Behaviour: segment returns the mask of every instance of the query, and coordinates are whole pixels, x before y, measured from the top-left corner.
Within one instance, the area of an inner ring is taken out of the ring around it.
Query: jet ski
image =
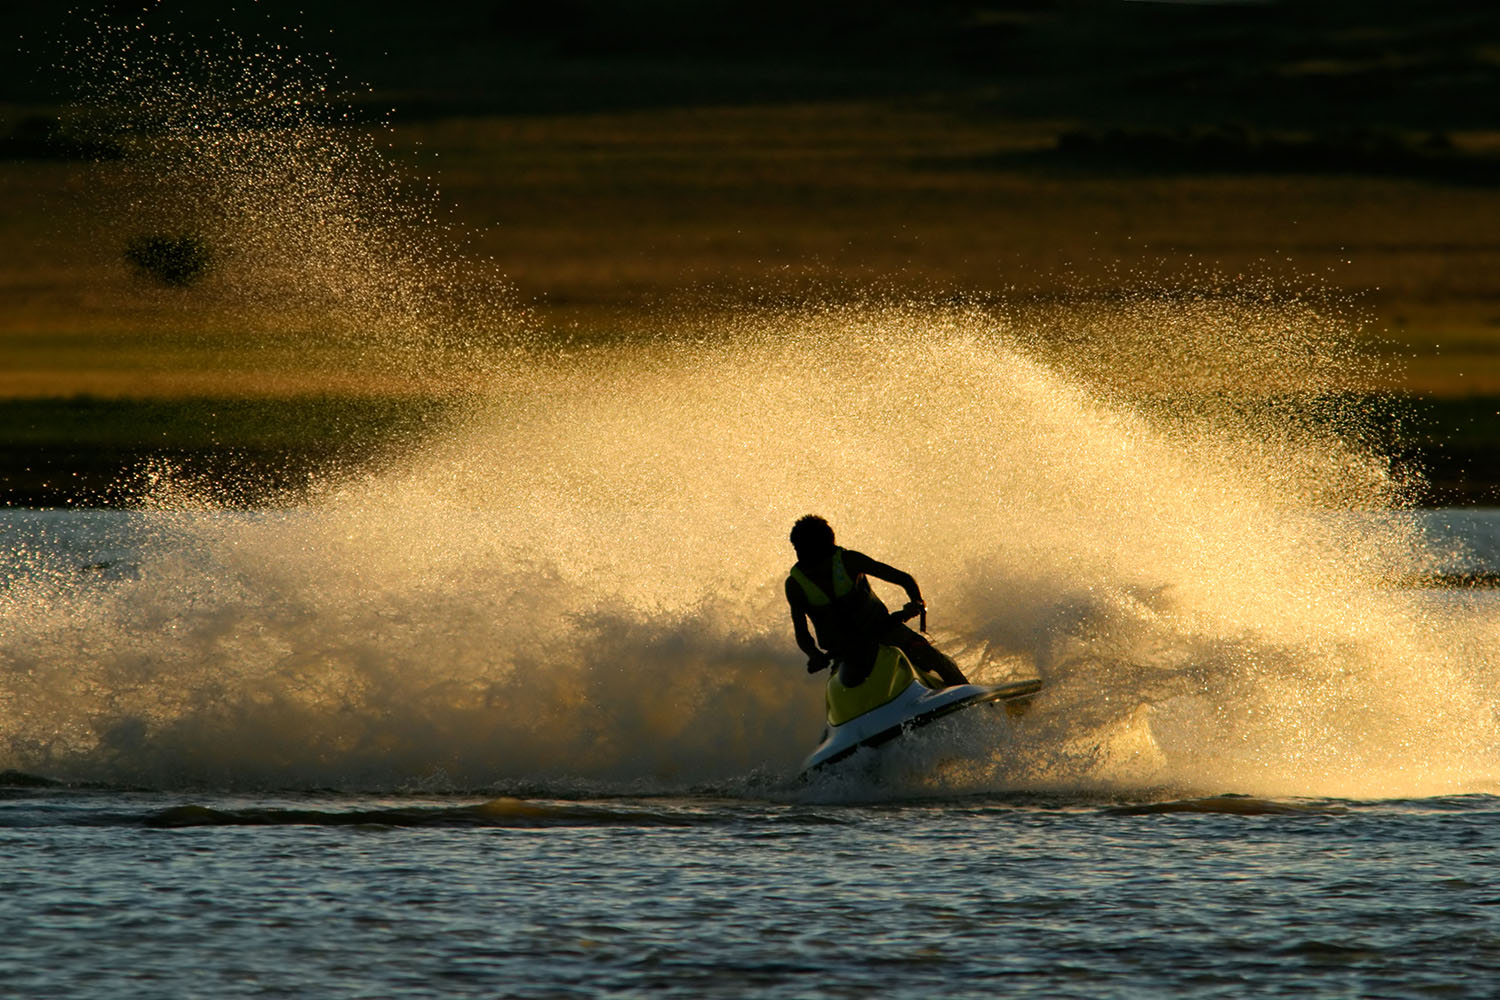
[[[821,744],[803,761],[803,774],[831,765],[866,747],[874,747],[965,708],[986,703],[1019,703],[1035,694],[1041,687],[1041,679],[1031,678],[998,685],[964,684],[944,687],[940,679],[915,667],[903,652],[891,646],[879,646],[870,673],[852,686],[843,680],[850,675],[845,664],[836,662],[826,688],[826,726]],[[892,619],[902,622],[913,614],[898,612]]]

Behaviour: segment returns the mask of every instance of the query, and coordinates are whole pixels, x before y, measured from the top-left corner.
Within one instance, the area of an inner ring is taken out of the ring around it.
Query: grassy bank
[[[207,486],[218,501],[251,506],[298,499],[314,483],[351,475],[377,467],[440,426],[451,404],[423,399],[326,397],[248,398],[108,399],[89,397],[0,400],[0,504],[12,506],[117,506],[138,503],[163,471],[187,487]]]
[[[1429,486],[1421,500],[1431,506],[1462,505],[1500,506],[1500,396],[1477,396],[1417,401],[1411,404],[1409,420],[1394,432],[1396,456],[1422,472]]]

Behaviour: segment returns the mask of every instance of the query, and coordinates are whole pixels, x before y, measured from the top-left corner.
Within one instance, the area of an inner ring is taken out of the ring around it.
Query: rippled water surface
[[[0,519],[10,549],[1,597],[6,771],[0,783],[0,980],[13,997],[994,996],[1492,997],[1500,965],[1500,899],[1492,848],[1497,814],[1492,653],[1500,594],[1479,585],[1497,565],[1493,511],[1399,514],[1414,563],[1339,597],[1343,607],[1408,621],[1406,637],[1344,632],[1315,619],[1291,654],[1224,634],[1216,646],[1167,629],[1172,605],[1142,611],[1010,608],[1058,648],[1032,647],[1044,689],[1024,716],[976,708],[806,782],[796,768],[817,737],[817,678],[806,678],[770,612],[741,636],[650,607],[553,625],[553,663],[502,659],[472,679],[464,665],[481,651],[459,625],[488,619],[487,591],[456,595],[382,561],[361,580],[340,580],[336,549],[350,522],[309,509],[277,512],[7,512]],[[1136,631],[1158,625],[1123,663],[1097,637]],[[1233,672],[1240,699],[1207,712],[1203,694]],[[1386,519],[1361,518],[1349,537],[1384,536]],[[1453,705],[1451,732],[1417,708]]]
[[[1491,796],[1372,803],[1219,798],[1138,806],[1000,798],[865,806],[823,806],[687,797],[580,801],[374,798],[312,795],[281,799],[12,788],[0,809],[0,925],[0,962],[9,997],[302,996],[337,997],[790,996],[1249,996],[1491,996],[1500,965],[1500,896],[1490,844],[1500,808]]]

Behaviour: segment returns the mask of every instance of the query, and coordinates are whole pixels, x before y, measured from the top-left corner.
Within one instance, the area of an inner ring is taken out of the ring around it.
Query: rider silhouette
[[[956,664],[915,631],[892,619],[884,603],[873,593],[867,577],[875,577],[903,588],[909,599],[906,610],[926,608],[917,584],[911,575],[852,550],[836,547],[833,528],[821,516],[809,515],[797,520],[789,537],[798,557],[785,584],[797,644],[808,656],[808,673],[826,669],[835,658],[850,664],[859,680],[866,675],[879,645],[893,646],[904,652],[916,667],[937,675],[947,685],[969,683]],[[807,625],[810,618],[816,631],[816,642]],[[858,683],[854,678],[846,678],[846,683]]]

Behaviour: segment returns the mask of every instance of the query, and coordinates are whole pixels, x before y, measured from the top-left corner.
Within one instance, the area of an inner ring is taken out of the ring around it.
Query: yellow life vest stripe
[[[843,548],[836,548],[832,558],[832,578],[834,593],[832,599],[801,570],[800,566],[794,565],[790,572],[791,577],[800,585],[811,606],[818,607],[830,605],[833,601],[846,595],[854,589],[854,582],[843,563]]]

